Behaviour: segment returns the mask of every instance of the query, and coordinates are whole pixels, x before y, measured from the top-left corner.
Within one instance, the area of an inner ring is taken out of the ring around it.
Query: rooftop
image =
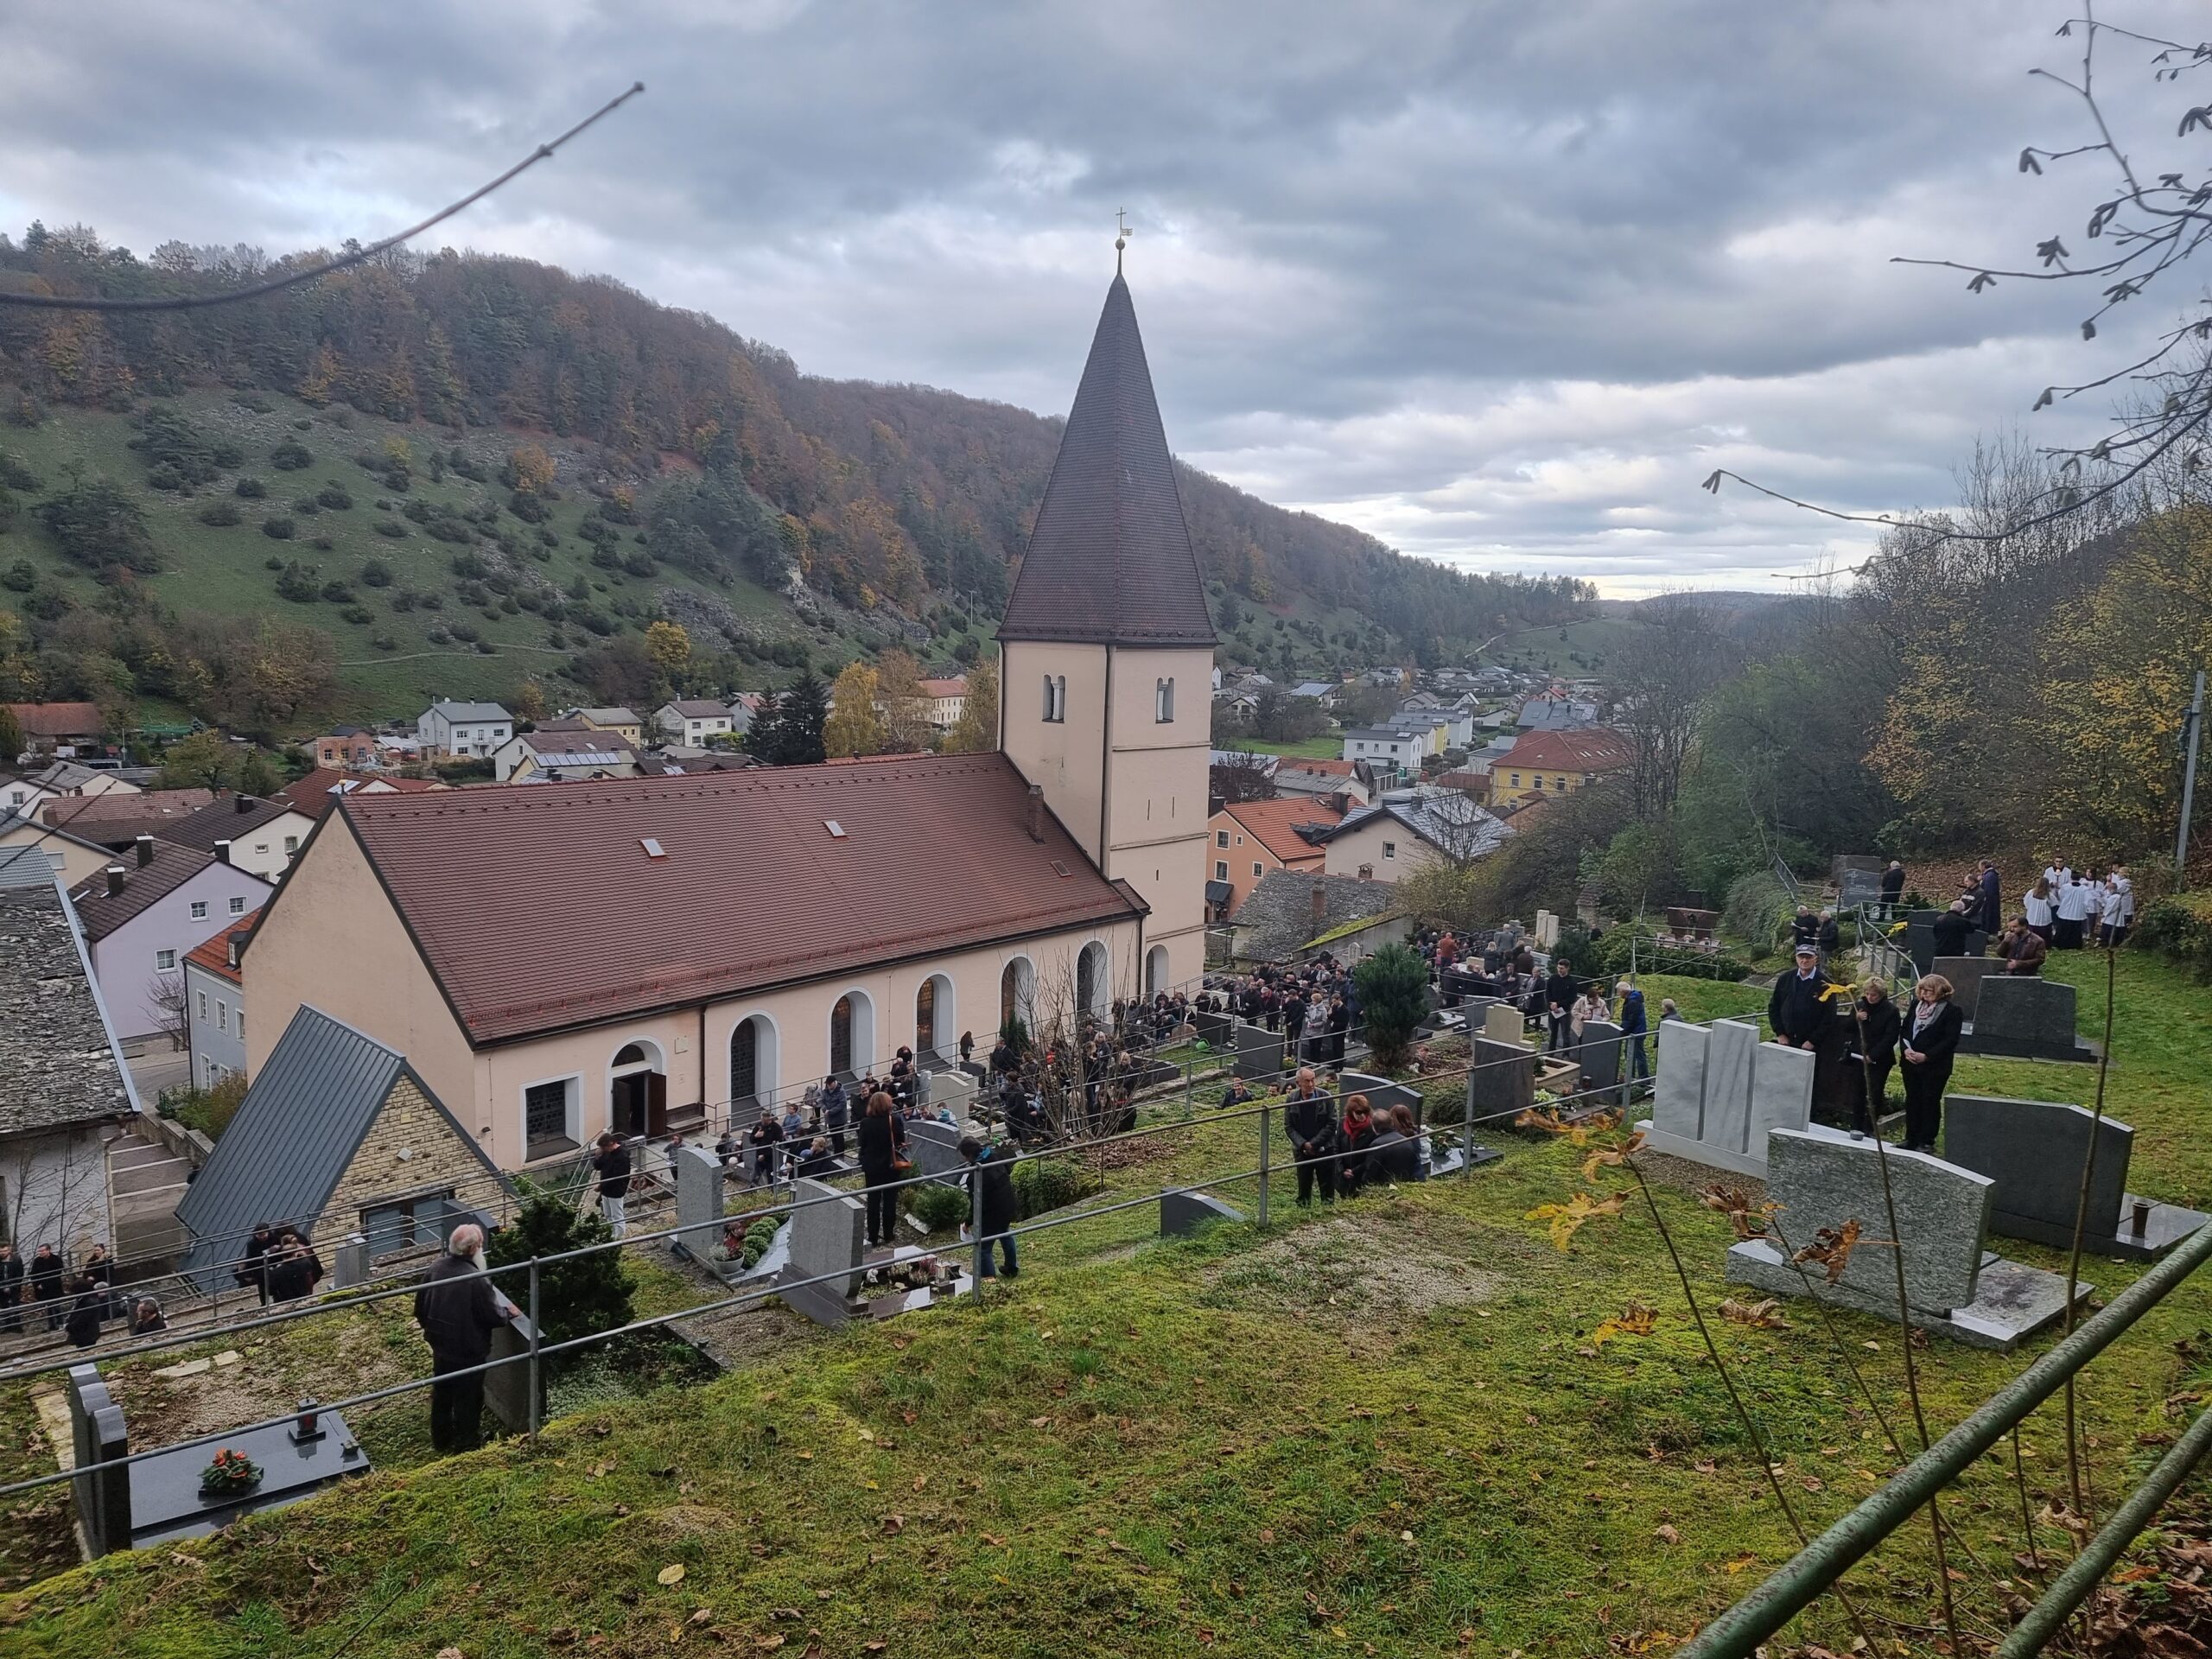
[[[492,787],[408,796],[348,796],[340,809],[472,1039],[479,1043],[514,1039],[631,1014],[1142,914],[1144,905],[1126,885],[1108,881],[1048,811],[1040,842],[1029,837],[1027,784],[1002,754],[983,753],[571,783],[555,787]]]
[[[35,849],[0,849],[0,1134],[60,1128],[134,1109],[134,1106],[79,935],[43,855]]]
[[[1312,798],[1294,797],[1233,803],[1222,809],[1279,861],[1284,862],[1319,855],[1319,835],[1339,822],[1343,815]]]
[[[240,970],[230,961],[230,944],[234,938],[242,943],[249,935],[255,919],[258,917],[260,907],[257,906],[244,918],[203,942],[187,953],[185,962],[237,984],[242,983]]]
[[[1305,946],[1352,921],[1389,914],[1396,906],[1399,896],[1393,884],[1287,868],[1266,874],[1232,916],[1239,955],[1252,960],[1274,962],[1292,959]],[[1323,913],[1317,920],[1313,897],[1317,888],[1323,893]]]
[[[105,726],[96,704],[90,702],[56,702],[39,703],[15,702],[6,705],[16,716],[23,733],[29,737],[64,738],[98,735]]]
[[[725,719],[728,717],[728,705],[715,699],[681,699],[673,700],[664,707],[676,713],[681,718],[690,720]]]
[[[1329,838],[1352,833],[1383,819],[1394,821],[1452,859],[1476,858],[1493,849],[1512,831],[1497,817],[1461,792],[1390,792],[1372,804],[1354,810],[1326,833]]]
[[[383,773],[363,773],[317,767],[278,791],[281,797],[306,816],[321,820],[340,796],[360,791],[409,793],[438,790],[445,786],[433,780],[405,778]]]
[[[121,893],[109,894],[107,871],[104,870],[72,891],[69,896],[86,938],[96,943],[119,929],[155,903],[217,862],[211,853],[157,840],[151,843],[150,862],[142,866],[129,854],[118,858],[124,876]]]
[[[1626,740],[1611,729],[1593,727],[1573,730],[1539,729],[1523,734],[1503,756],[1506,765],[1564,772],[1591,772],[1625,769],[1634,759]]]
[[[226,796],[185,818],[164,828],[160,838],[181,847],[212,853],[219,841],[236,841],[277,818],[299,810],[282,796],[266,798],[239,795]]]
[[[434,700],[427,713],[436,714],[453,722],[506,721],[512,718],[508,710],[496,702]]]

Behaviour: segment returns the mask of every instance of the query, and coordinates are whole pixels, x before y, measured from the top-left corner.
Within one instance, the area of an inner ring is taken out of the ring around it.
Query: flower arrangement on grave
[[[260,1484],[264,1471],[242,1452],[226,1448],[218,1450],[210,1463],[200,1471],[200,1490],[203,1495],[219,1496],[244,1492]]]

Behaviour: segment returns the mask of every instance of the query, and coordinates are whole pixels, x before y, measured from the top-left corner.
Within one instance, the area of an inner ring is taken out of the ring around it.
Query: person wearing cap
[[[1793,972],[1777,977],[1770,999],[1768,1016],[1775,1041],[1809,1051],[1817,1051],[1821,1036],[1834,1022],[1826,1005],[1829,985],[1819,965],[1819,952],[1814,942],[1805,941],[1795,947]]]

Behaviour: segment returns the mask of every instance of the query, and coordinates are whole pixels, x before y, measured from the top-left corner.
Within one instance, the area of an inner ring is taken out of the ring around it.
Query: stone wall
[[[361,1210],[375,1203],[416,1192],[442,1191],[482,1181],[489,1173],[470,1147],[410,1077],[404,1075],[396,1081],[365,1138],[326,1203],[322,1230],[348,1232],[359,1227]],[[480,1207],[486,1194],[479,1187],[462,1193],[470,1207]]]

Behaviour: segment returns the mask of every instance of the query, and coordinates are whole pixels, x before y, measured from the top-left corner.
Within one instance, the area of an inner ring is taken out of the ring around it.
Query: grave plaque
[[[1581,1066],[1583,1089],[1586,1091],[1615,1089],[1619,1083],[1622,1060],[1621,1028],[1613,1023],[1592,1020],[1586,1021],[1575,1056]]]
[[[1676,1021],[1662,1021],[1657,1028],[1660,1047],[1651,1119],[1641,1124],[1654,1150],[1758,1178],[1766,1176],[1767,1130],[1776,1128],[1802,1129],[1809,1123],[1815,1071],[1815,1055],[1780,1045],[1758,1043],[1757,1027],[1744,1021],[1717,1020],[1706,1031]]]
[[[913,1174],[941,1178],[950,1184],[964,1167],[957,1148],[962,1132],[958,1127],[925,1119],[915,1119],[906,1123],[908,1154],[914,1165]]]
[[[1534,1107],[1535,1054],[1523,1045],[1501,1043],[1480,1037],[1474,1041],[1472,1064],[1468,1080],[1468,1099],[1476,1121],[1506,1119]]]
[[[1194,1010],[1191,1016],[1191,1022],[1197,1039],[1207,1044],[1210,1049],[1218,1049],[1232,1041],[1235,1021],[1231,1015],[1205,1010]]]
[[[1348,1070],[1338,1074],[1337,1092],[1341,1101],[1356,1094],[1366,1096],[1374,1116],[1379,1120],[1387,1116],[1393,1105],[1404,1104],[1410,1109],[1417,1125],[1423,1121],[1424,1097],[1418,1090],[1380,1077]]]
[[[1954,1094],[1946,1098],[1944,1115],[1945,1155],[1948,1160],[1991,1177],[1996,1184],[1991,1225],[1994,1232],[2063,1249],[2071,1248],[2085,1163],[2089,1165],[2090,1186],[2084,1216],[2083,1248],[2096,1254],[2136,1259],[2153,1257],[2204,1225],[2209,1218],[2199,1211],[2141,1198],[2125,1190],[2134,1132],[2128,1125],[2073,1104]]]
[[[677,1200],[677,1223],[682,1230],[674,1243],[687,1254],[702,1260],[720,1241],[724,1210],[724,1179],[721,1166],[712,1154],[688,1145],[671,1154]]]
[[[1768,1131],[1777,1128],[1802,1131],[1808,1127],[1816,1071],[1815,1053],[1771,1042],[1759,1045],[1754,1052],[1751,1069],[1747,1151],[1768,1146]]]
[[[2062,1061],[2093,1061],[2095,1053],[2077,1038],[2075,1020],[2076,995],[2075,986],[2037,976],[1989,975],[1981,982],[1974,1020],[1961,1040],[1959,1052]]]
[[[866,1217],[862,1199],[809,1178],[793,1183],[795,1208],[789,1228],[790,1254],[785,1294],[790,1304],[823,1325],[842,1324],[847,1317],[847,1301],[858,1287],[864,1247]],[[836,1274],[813,1285],[798,1282]]]
[[[1243,1221],[1243,1213],[1211,1195],[1183,1190],[1173,1190],[1161,1193],[1160,1230],[1163,1236],[1185,1236],[1197,1232],[1208,1224],[1219,1221]]]
[[[922,1074],[919,1099],[934,1112],[940,1107],[950,1108],[957,1120],[964,1120],[971,1109],[978,1091],[977,1079],[966,1072],[957,1071],[939,1071]]]
[[[1839,903],[1840,906],[1851,908],[1878,905],[1881,900],[1881,874],[1879,870],[1854,870],[1844,872],[1839,881]]]
[[[1997,958],[1986,957],[1934,957],[1928,971],[1948,980],[1954,988],[1953,1001],[1959,1007],[1963,1019],[1970,1021],[1975,1019],[1980,993],[1985,976],[1995,972],[2000,974],[2004,964]]]
[[[1706,1065],[1701,1143],[1718,1151],[1744,1155],[1749,1144],[1753,1058],[1759,1044],[1758,1027],[1741,1020],[1717,1020],[1711,1025]]]
[[[1282,1034],[1255,1025],[1240,1024],[1236,1027],[1235,1073],[1239,1078],[1278,1080],[1283,1069],[1284,1039]]]
[[[1777,1130],[1769,1146],[1767,1198],[1781,1205],[1783,1230],[1794,1248],[1811,1244],[1819,1229],[1840,1230],[1848,1221],[1859,1221],[1863,1239],[1881,1239],[1888,1234],[1878,1158],[1885,1158],[1901,1246],[1872,1246],[1853,1251],[1838,1284],[1895,1307],[1897,1284],[1894,1257],[1902,1251],[1906,1300],[1915,1308],[1943,1313],[1974,1302],[1994,1182],[1926,1154],[1878,1148],[1872,1140],[1814,1131]]]
[[[1510,1044],[1518,1044],[1524,1041],[1526,1031],[1525,1018],[1518,1008],[1506,1003],[1500,1002],[1489,1007],[1484,1012],[1483,1034],[1491,1041]]]
[[[1654,1130],[1686,1141],[1696,1141],[1700,1136],[1703,1087],[1708,1046],[1707,1032],[1681,1020],[1662,1020],[1657,1028],[1657,1051],[1652,1124]]]

